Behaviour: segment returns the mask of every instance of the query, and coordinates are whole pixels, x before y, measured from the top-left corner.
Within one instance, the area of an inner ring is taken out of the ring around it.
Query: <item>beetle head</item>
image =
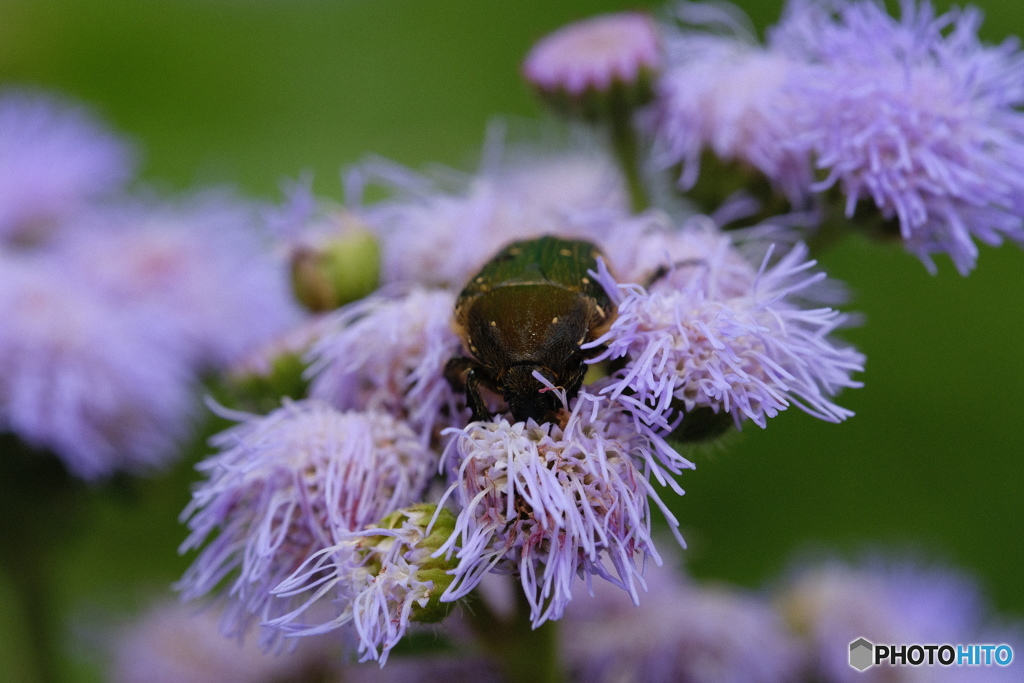
[[[549,370],[538,365],[520,364],[507,369],[501,379],[501,388],[508,407],[516,421],[525,421],[531,417],[538,423],[552,420],[554,416],[562,407],[556,392],[548,390],[533,374],[536,370],[554,384],[558,381]]]

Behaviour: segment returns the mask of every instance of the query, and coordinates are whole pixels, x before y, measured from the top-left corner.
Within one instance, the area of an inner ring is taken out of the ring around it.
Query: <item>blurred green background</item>
[[[281,180],[313,170],[318,192],[338,197],[338,169],[372,152],[417,168],[433,161],[471,170],[488,121],[496,114],[538,118],[543,112],[519,79],[519,61],[535,39],[569,21],[595,13],[661,3],[547,0],[259,0],[0,0],[0,80],[55,88],[94,105],[115,128],[135,139],[144,151],[144,177],[174,191],[209,183],[234,183],[251,195],[276,200]],[[682,479],[688,494],[675,505],[691,548],[684,555],[693,573],[757,588],[789,567],[795,554],[831,550],[851,554],[877,548],[941,558],[976,575],[1000,611],[1023,616],[1024,512],[1021,412],[1024,408],[1024,254],[1015,247],[983,249],[977,271],[962,279],[945,260],[936,278],[905,253],[851,240],[821,259],[830,275],[850,283],[867,324],[845,335],[867,354],[866,387],[840,397],[858,415],[841,426],[822,423],[794,410],[770,422],[767,431],[750,426],[726,447],[695,455],[699,468]],[[111,619],[166,588],[189,563],[174,550],[185,534],[175,518],[188,499],[192,463],[184,463],[165,477],[124,490],[107,489],[96,497],[60,555],[56,591],[70,634],[62,669],[68,680],[102,680],[88,662],[92,618]],[[20,679],[22,633],[10,603],[10,586],[0,582],[0,681]],[[1018,0],[985,0],[983,36],[993,42],[1024,31]],[[782,2],[741,1],[760,28],[777,18]]]

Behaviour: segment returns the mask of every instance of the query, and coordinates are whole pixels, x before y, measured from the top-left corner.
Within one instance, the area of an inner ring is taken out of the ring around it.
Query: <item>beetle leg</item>
[[[489,420],[492,416],[480,392],[481,385],[494,390],[493,383],[486,375],[482,367],[474,359],[463,357],[455,357],[450,359],[445,368],[444,374],[449,383],[455,391],[465,392],[467,406],[472,410],[472,421]]]
[[[677,261],[667,266],[663,265],[659,266],[648,278],[645,284],[645,288],[649,288],[660,280],[668,276],[670,273],[678,268],[686,267],[707,266],[707,260],[694,258]]]
[[[454,391],[459,392],[465,391],[466,387],[466,379],[469,372],[475,363],[472,359],[458,356],[450,359],[447,363],[443,373],[445,378]]]

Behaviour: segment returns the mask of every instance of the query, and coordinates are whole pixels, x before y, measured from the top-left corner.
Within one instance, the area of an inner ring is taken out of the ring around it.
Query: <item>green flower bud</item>
[[[216,398],[223,403],[249,411],[259,413],[269,412],[280,405],[282,397],[300,399],[306,397],[309,382],[305,377],[306,363],[304,359],[308,351],[324,331],[324,319],[319,317],[309,320],[247,356],[226,374],[219,386],[213,388]]]
[[[425,623],[435,623],[445,618],[450,611],[453,603],[439,601],[454,578],[449,572],[458,564],[454,557],[432,557],[434,553],[444,544],[455,530],[456,516],[445,507],[438,511],[435,504],[421,503],[396,511],[383,518],[374,528],[397,529],[412,533],[402,538],[386,536],[369,536],[359,541],[362,551],[368,554],[365,568],[372,573],[381,571],[381,558],[389,554],[396,542],[408,545],[401,553],[408,565],[416,583],[432,582],[432,586],[419,602],[413,603],[410,620]],[[427,534],[427,528],[433,518],[434,522]]]
[[[380,247],[374,235],[351,214],[343,212],[336,215],[339,230],[314,245],[300,245],[293,250],[291,261],[292,284],[296,297],[309,309],[316,312],[327,311],[364,297],[374,291],[378,287],[381,260]]]

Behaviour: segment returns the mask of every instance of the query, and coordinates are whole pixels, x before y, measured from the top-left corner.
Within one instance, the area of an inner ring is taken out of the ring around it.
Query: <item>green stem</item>
[[[68,474],[61,462],[53,454],[31,448],[11,434],[0,434],[0,567],[9,576],[20,613],[17,620],[23,627],[27,643],[26,662],[32,665],[35,682],[48,683],[56,682],[59,651],[57,636],[58,621],[50,593],[52,559],[80,519],[83,487]]]
[[[535,630],[531,626],[529,605],[518,583],[514,586],[516,601],[515,612],[507,618],[499,617],[478,593],[468,607],[469,619],[475,633],[484,649],[502,665],[507,680],[513,683],[561,683],[565,680],[558,656],[557,622],[548,621]]]
[[[806,241],[813,257],[832,248],[854,233],[858,233],[878,243],[902,243],[898,219],[885,219],[875,205],[869,200],[862,200],[857,203],[852,216],[846,216],[846,198],[837,187],[832,187],[822,197],[824,212],[821,224],[817,231],[811,234]]]
[[[626,180],[632,211],[637,214],[651,207],[651,201],[643,180],[640,168],[638,145],[635,130],[632,124],[631,109],[616,107],[610,114],[610,133],[612,149]]]
[[[37,683],[55,683],[58,679],[56,670],[57,650],[53,635],[55,631],[52,616],[53,612],[47,592],[46,574],[43,570],[43,558],[31,558],[27,556],[17,563],[8,562],[7,571],[12,583],[18,607],[20,611],[18,622],[22,624],[27,641],[27,650],[25,657],[30,664]]]

